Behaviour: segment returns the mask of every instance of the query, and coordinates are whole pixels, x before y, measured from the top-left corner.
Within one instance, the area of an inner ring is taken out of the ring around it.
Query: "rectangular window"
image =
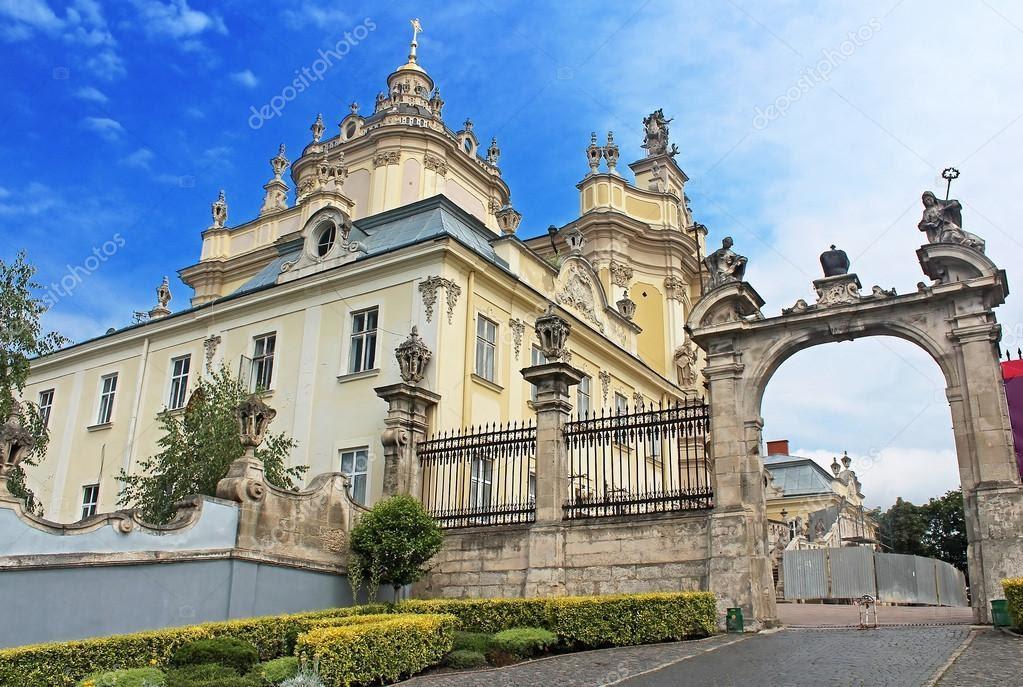
[[[489,505],[491,501],[493,480],[493,460],[485,458],[476,458],[472,461],[470,484],[470,507],[480,508]]]
[[[181,408],[185,405],[190,367],[190,355],[184,356],[172,359],[171,364],[171,376],[170,393],[168,403],[168,408],[172,410]]]
[[[102,377],[101,382],[102,385],[101,390],[98,416],[97,417],[97,424],[100,425],[106,424],[111,422],[118,375],[115,373]]]
[[[83,487],[82,515],[82,519],[92,516],[96,514],[99,500],[99,484],[91,484]]]
[[[353,500],[360,504],[365,504],[366,500],[368,469],[368,447],[356,448],[358,449],[344,450],[340,452],[340,471],[349,477],[351,484],[351,492]]]
[[[251,380],[253,390],[270,390],[272,386],[276,335],[272,333],[254,338],[254,351],[251,363],[252,367]]]
[[[492,382],[496,382],[496,356],[497,324],[482,316],[478,316],[476,338],[476,375]]]
[[[535,366],[539,365],[546,364],[548,361],[542,351],[538,347],[534,346],[531,349],[531,365]],[[530,389],[531,400],[535,402],[537,398],[537,389],[535,385],[531,384]]]
[[[628,398],[621,393],[615,392],[614,396],[615,406],[615,410],[617,414],[628,414]]]
[[[40,392],[38,398],[38,404],[41,418],[44,426],[48,426],[53,402],[54,393],[54,389],[49,389]]]
[[[577,400],[576,407],[577,415],[582,418],[588,417],[592,410],[591,403],[592,378],[589,376],[584,376],[577,387]]]
[[[378,318],[378,308],[373,308],[353,313],[349,367],[349,373],[356,373],[374,369],[377,336]]]

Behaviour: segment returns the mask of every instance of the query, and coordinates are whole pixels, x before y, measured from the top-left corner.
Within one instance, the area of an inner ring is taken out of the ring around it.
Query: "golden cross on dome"
[[[410,20],[411,25],[413,29],[413,44],[417,43],[417,37],[418,33],[422,32],[422,28],[418,17]]]

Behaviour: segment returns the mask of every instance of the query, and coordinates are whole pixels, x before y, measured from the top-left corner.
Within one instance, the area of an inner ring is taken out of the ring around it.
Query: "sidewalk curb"
[[[965,652],[982,630],[972,629],[970,633],[960,646],[953,652],[949,658],[935,673],[928,682],[927,681],[922,687],[934,687],[948,671],[959,657]]]

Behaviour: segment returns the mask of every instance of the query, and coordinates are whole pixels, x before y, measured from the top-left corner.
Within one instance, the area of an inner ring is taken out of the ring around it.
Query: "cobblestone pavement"
[[[985,687],[990,686],[1011,687],[1023,684],[1023,638],[1005,634],[994,630],[983,630],[978,633],[970,644],[936,684],[940,687]]]
[[[881,628],[874,630],[819,630],[791,629],[748,637],[721,636],[702,641],[622,648],[566,655],[497,670],[419,677],[402,684],[406,687],[594,687],[602,685],[620,685],[624,687],[737,687],[769,685],[773,687],[834,686],[889,686],[924,687],[970,635],[969,626],[932,626],[924,627]],[[940,683],[944,685],[988,684],[968,681]],[[994,652],[998,647],[984,644],[976,649]],[[1017,671],[1015,681],[1003,681],[1001,685],[1019,685]],[[966,661],[969,651],[959,657]]]
[[[630,676],[679,660],[747,640],[740,637],[724,635],[703,640],[590,651],[564,655],[525,663],[500,669],[457,674],[443,674],[417,677],[402,683],[402,687],[591,687],[613,683]]]

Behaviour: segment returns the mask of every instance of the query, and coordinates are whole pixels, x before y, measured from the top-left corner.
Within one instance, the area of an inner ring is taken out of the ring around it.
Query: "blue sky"
[[[77,274],[71,293],[58,299],[46,322],[77,341],[131,321],[132,311],[149,309],[161,276],[170,275],[174,309],[184,308],[190,295],[175,271],[196,261],[211,202],[224,187],[233,224],[255,216],[279,142],[293,155],[309,140],[308,126],[321,111],[331,132],[354,99],[368,109],[390,70],[404,61],[413,15],[423,22],[419,56],[446,98],[445,119],[456,128],[471,116],[482,139],[498,136],[502,168],[528,236],[575,218],[589,132],[614,129],[624,163],[641,157],[641,117],[659,106],[670,117],[695,214],[717,242],[728,233],[751,262],[746,276],[768,302],[768,314],[812,294],[810,281],[819,274],[817,255],[833,241],[848,251],[862,282],[909,291],[924,277],[914,259],[922,190],[944,191],[937,174],[950,163],[963,171],[952,192],[963,201],[966,228],[987,238],[989,255],[1010,272],[1023,247],[1013,220],[1019,216],[1023,102],[1015,66],[1023,61],[1023,7],[1005,0],[964,3],[911,0],[855,3],[721,2],[459,3],[243,2],[0,0],[0,40],[4,52],[0,208],[4,259],[24,247],[47,285]],[[871,502],[889,504],[898,493],[920,500],[958,484],[941,374],[925,354],[900,341],[874,339],[807,350],[782,366],[763,403],[767,438],[788,437],[796,450],[829,463],[832,453],[849,450]],[[349,51],[275,116],[252,127],[251,115],[343,38]],[[999,311],[1008,347],[1023,346],[1023,314],[1013,298]]]

